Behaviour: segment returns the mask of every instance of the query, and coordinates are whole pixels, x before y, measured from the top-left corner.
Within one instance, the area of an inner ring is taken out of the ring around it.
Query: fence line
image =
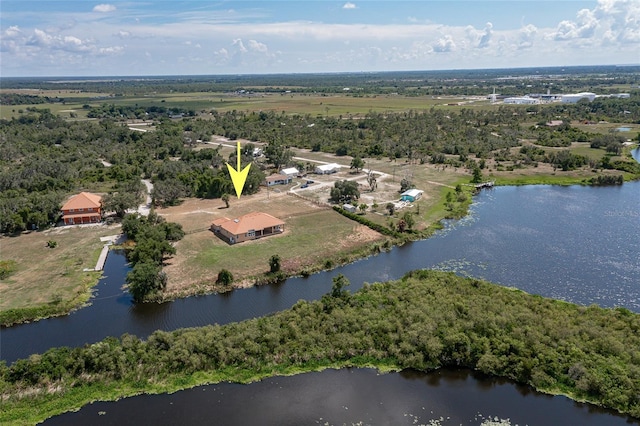
[[[210,230],[210,227],[205,227],[203,228],[199,228],[191,230],[185,232],[185,235],[195,234],[196,233]]]
[[[291,196],[296,197],[301,199],[315,204],[321,207],[330,208],[332,208],[332,205],[327,202],[325,202],[315,199],[308,197],[306,197],[300,194],[290,191],[289,190],[286,194]]]

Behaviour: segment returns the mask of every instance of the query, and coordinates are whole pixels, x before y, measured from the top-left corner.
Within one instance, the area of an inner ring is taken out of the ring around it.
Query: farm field
[[[98,106],[105,104],[146,107],[153,106],[161,106],[190,109],[198,111],[215,109],[220,112],[236,110],[241,111],[271,111],[282,112],[286,114],[346,116],[356,116],[363,115],[371,111],[378,112],[399,112],[411,110],[420,111],[428,110],[434,107],[457,108],[459,103],[466,106],[475,105],[489,105],[485,99],[456,96],[445,97],[417,96],[409,97],[389,94],[358,96],[346,94],[293,94],[259,93],[243,96],[228,92],[160,93],[141,95],[116,96],[93,93],[83,93],[48,90],[41,90],[24,94],[65,98],[65,103],[60,102],[30,105],[0,105],[0,118],[7,119],[20,116],[28,107],[47,108],[53,113],[68,118],[85,119],[88,111],[83,105]]]

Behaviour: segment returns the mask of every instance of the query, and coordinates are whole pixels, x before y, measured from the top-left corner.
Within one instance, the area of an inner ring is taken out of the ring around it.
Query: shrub
[[[222,269],[218,274],[216,281],[216,284],[227,286],[231,285],[234,279],[232,273],[226,269]]]
[[[279,255],[275,254],[271,256],[269,260],[270,272],[273,273],[279,272],[281,267],[281,259]]]

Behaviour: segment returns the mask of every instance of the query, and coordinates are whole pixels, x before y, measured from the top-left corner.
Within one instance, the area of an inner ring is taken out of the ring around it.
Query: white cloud
[[[355,4],[350,2],[346,2],[342,7],[344,9],[355,9],[358,7]]]
[[[489,42],[490,41],[493,34],[492,27],[493,29],[493,24],[490,22],[488,22],[485,27],[484,33],[483,33],[478,45],[479,48],[484,48],[488,46]]]
[[[431,45],[434,52],[444,53],[445,52],[451,52],[456,50],[456,45],[453,39],[450,35],[446,35],[442,38],[441,38]]]
[[[22,34],[22,33],[18,26],[10,26],[4,33],[4,37],[14,38]]]
[[[552,35],[555,40],[567,40],[579,38],[589,38],[593,36],[598,25],[598,19],[595,17],[594,12],[588,9],[583,9],[578,12],[576,21],[572,21],[564,20],[560,22],[556,30]]]
[[[115,5],[109,4],[98,4],[93,8],[93,12],[104,13],[114,12],[117,9]]]
[[[247,69],[246,73],[256,72],[254,68],[258,68],[266,66],[276,61],[281,52],[272,53],[266,44],[253,39],[250,39],[245,42],[242,38],[233,39],[230,48],[223,47],[214,52],[213,57],[215,62],[219,65],[226,65],[234,67],[250,67],[253,69]]]
[[[614,43],[640,43],[640,3],[636,0],[599,0],[597,6],[593,9],[583,9],[577,12],[575,20],[562,20],[554,30],[547,35],[546,39],[561,41],[582,40],[583,45],[588,41],[594,48],[603,43],[610,45]]]
[[[594,11],[595,16],[600,20],[607,29],[605,33],[606,40],[622,43],[638,43],[640,40],[640,2],[628,0],[600,0]]]
[[[248,42],[249,48],[249,50],[256,52],[267,53],[268,49],[266,45],[255,40],[249,40]]]
[[[99,48],[98,52],[103,55],[110,55],[122,53],[124,51],[124,47],[120,46],[111,46],[113,47]]]
[[[525,49],[532,48],[534,44],[535,38],[538,30],[533,24],[528,24],[520,29],[517,36],[516,44],[518,49]]]
[[[484,30],[478,30],[471,26],[466,27],[465,30],[468,39],[472,47],[483,48],[488,47],[490,42],[493,35],[493,25],[491,22],[487,22],[485,26]]]

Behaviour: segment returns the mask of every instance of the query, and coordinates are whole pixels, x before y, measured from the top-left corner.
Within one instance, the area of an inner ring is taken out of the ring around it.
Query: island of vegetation
[[[229,381],[247,383],[267,377],[351,366],[367,366],[389,371],[410,368],[426,371],[442,368],[470,368],[486,374],[509,378],[544,392],[567,395],[575,399],[611,408],[640,419],[640,316],[622,308],[604,309],[594,305],[586,307],[533,295],[478,280],[435,271],[414,271],[397,281],[368,285],[352,295],[347,290],[348,281],[341,275],[334,277],[332,290],[319,301],[299,302],[290,309],[269,316],[221,326],[216,325],[170,332],[156,331],[144,341],[130,334],[77,348],[55,348],[0,368],[1,424],[31,424],[97,400],[110,400],[142,393],[172,392],[202,384]]]

